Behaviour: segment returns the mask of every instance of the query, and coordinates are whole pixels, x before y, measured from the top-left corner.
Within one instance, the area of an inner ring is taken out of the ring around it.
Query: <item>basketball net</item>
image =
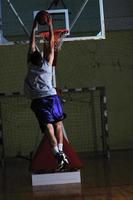
[[[55,45],[55,52],[58,52],[60,49],[61,38],[70,31],[66,30],[68,29],[55,29],[54,32],[54,36],[55,42],[54,47]],[[47,42],[49,39],[49,31],[40,31],[42,32],[38,32],[36,35],[36,37],[43,38],[44,42]]]

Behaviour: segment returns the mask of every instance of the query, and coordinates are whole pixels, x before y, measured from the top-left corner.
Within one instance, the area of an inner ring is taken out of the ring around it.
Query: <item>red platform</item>
[[[45,135],[42,140],[34,156],[33,157],[31,165],[31,170],[34,172],[51,172],[56,171],[57,165],[58,165],[57,161],[53,155],[51,149],[51,147],[48,140],[47,136]],[[63,146],[64,152],[67,156],[69,163],[66,170],[69,171],[82,168],[83,165],[81,161],[74,150],[71,146],[69,142],[64,137],[64,141]]]

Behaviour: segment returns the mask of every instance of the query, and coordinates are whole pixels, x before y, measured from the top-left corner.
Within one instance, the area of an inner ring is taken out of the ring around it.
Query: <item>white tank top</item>
[[[36,66],[30,63],[28,67],[28,71],[27,75],[25,79],[24,86],[24,91],[26,95],[27,96],[32,99],[44,97],[53,95],[57,94],[55,89],[52,84],[52,66],[49,66],[48,62],[46,61],[44,61],[42,65],[43,66]]]

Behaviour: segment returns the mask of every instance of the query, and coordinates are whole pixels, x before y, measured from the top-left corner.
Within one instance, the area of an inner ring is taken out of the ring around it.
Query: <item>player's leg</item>
[[[58,146],[59,151],[63,151],[63,137],[62,126],[62,122],[60,122],[62,121],[58,122],[54,124],[56,137],[57,138]]]
[[[50,123],[49,122],[46,126],[47,129],[46,130],[48,136],[51,146],[53,154],[56,155],[58,153],[59,153],[58,147],[57,144],[57,139],[56,139],[53,125]]]
[[[54,128],[52,124],[49,123],[46,125],[47,129],[47,134],[48,134],[51,146],[53,147],[57,145],[57,141],[54,133]]]
[[[60,121],[58,122],[57,122],[54,124],[56,137],[57,139],[58,146],[60,157],[61,162],[62,166],[62,170],[63,168],[64,170],[69,163],[67,157],[63,151],[63,135],[62,126],[62,122]]]
[[[55,135],[55,129],[51,123],[49,123],[45,126],[47,127],[46,131],[47,129],[47,134],[49,139],[49,143],[50,142],[53,154],[57,160],[58,162],[57,172],[58,171],[59,171],[63,169],[64,169],[64,166],[65,168],[67,162],[65,160],[65,154],[63,154],[63,153],[59,151],[57,144],[58,144],[57,141],[57,139]],[[59,126],[57,125],[59,133],[60,131],[59,135],[61,136],[60,141],[61,141],[63,140],[60,130]]]

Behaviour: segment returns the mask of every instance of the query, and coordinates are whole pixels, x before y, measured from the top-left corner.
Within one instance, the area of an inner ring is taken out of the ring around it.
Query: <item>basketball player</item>
[[[45,26],[48,26],[49,32],[49,40],[47,45],[45,44],[43,48],[43,57],[37,49],[36,46],[35,32],[37,24],[37,20],[35,17],[33,24],[30,40],[27,64],[28,62],[28,71],[25,80],[24,85],[24,89],[26,96],[30,97],[32,101],[31,102],[31,108],[35,114],[39,122],[40,127],[42,132],[48,134],[50,143],[52,148],[52,151],[55,157],[58,161],[58,166],[57,170],[61,170],[65,168],[66,165],[68,165],[68,161],[65,154],[63,152],[63,143],[62,122],[63,118],[64,120],[64,115],[60,101],[56,91],[52,84],[52,66],[54,58],[54,38],[52,18],[49,14],[45,21]]]

